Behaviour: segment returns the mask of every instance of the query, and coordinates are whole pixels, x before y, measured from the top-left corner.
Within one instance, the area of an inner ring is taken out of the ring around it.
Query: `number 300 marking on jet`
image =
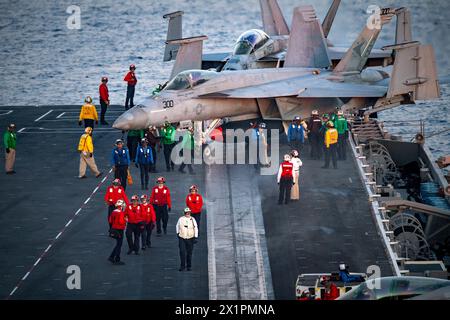
[[[163,102],[164,108],[170,108],[174,107],[174,101],[172,100],[166,100],[164,101]]]

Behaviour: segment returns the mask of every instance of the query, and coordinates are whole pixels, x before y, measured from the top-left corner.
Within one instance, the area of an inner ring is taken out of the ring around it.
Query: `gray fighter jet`
[[[378,28],[366,25],[363,30],[338,64],[333,68],[323,31],[312,6],[304,6],[295,8],[286,56],[283,68],[268,68],[218,72],[201,70],[202,58],[202,43],[206,36],[170,41],[180,46],[172,74],[177,74],[159,94],[151,97],[142,104],[127,111],[115,121],[113,128],[125,130],[146,128],[151,125],[161,125],[166,121],[174,123],[188,120],[199,121],[224,118],[237,119],[260,117],[264,119],[276,119],[289,122],[296,115],[306,118],[310,116],[312,110],[317,109],[321,112],[332,112],[338,107],[353,111],[364,108],[375,112],[403,104],[410,104],[417,100],[433,99],[440,96],[433,47],[415,42],[398,42],[383,49],[394,51],[395,59],[392,69],[389,73],[382,70],[364,69],[371,51],[380,32],[382,25],[390,21],[397,11],[393,9],[383,9],[381,13],[381,23]],[[404,33],[411,33],[408,29]]]
[[[202,57],[202,69],[207,69],[214,68],[219,71],[226,70],[240,70],[262,68],[270,68],[278,66],[282,67],[285,61],[290,31],[282,12],[276,0],[260,0],[261,15],[263,26],[263,30],[255,29],[248,30],[241,34],[236,41],[233,52],[227,52],[205,53]],[[169,61],[176,58],[179,47],[179,45],[170,41],[182,38],[182,11],[178,11],[164,16],[164,18],[169,20],[167,36],[167,42],[164,54],[164,61]],[[341,0],[333,0],[331,5],[322,23],[322,30],[327,41],[329,58],[335,67],[345,54],[348,48],[334,46],[329,40],[328,36],[340,4]],[[384,50],[374,49],[369,56],[366,66],[385,66],[392,63],[392,52]],[[409,16],[402,16],[398,18],[401,19],[403,24],[409,23]],[[405,11],[405,15],[410,13]]]

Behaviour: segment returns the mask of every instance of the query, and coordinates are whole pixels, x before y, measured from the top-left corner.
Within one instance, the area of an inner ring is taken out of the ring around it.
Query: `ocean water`
[[[137,102],[147,96],[155,85],[166,81],[173,64],[162,62],[167,23],[162,17],[166,13],[181,10],[185,12],[183,24],[184,36],[208,35],[209,39],[204,44],[204,51],[228,51],[232,49],[235,39],[247,29],[262,27],[258,0],[241,1],[219,0],[164,1],[144,0],[84,0],[72,1],[60,0],[10,1],[0,0],[0,93],[1,105],[36,105],[81,104],[86,95],[92,95],[98,103],[98,85],[102,76],[108,76],[112,104],[123,104],[127,85],[122,81],[130,63],[137,64],[138,83],[135,100]],[[329,38],[336,45],[350,45],[361,30],[368,16],[365,11],[369,4],[397,7],[407,6],[412,10],[413,22],[413,37],[423,43],[432,44],[435,48],[439,74],[443,76],[450,75],[450,65],[447,58],[450,47],[450,21],[446,15],[450,8],[450,2],[445,0],[401,1],[384,0],[373,2],[358,0],[343,0]],[[450,127],[449,113],[450,89],[448,85],[442,85],[442,99],[435,101],[427,101],[383,112],[380,116],[391,132],[402,135],[407,141],[419,130],[416,120],[425,119],[426,134],[436,133]],[[313,4],[319,17],[323,18],[332,0],[278,0],[289,25],[292,18],[292,8],[302,4]],[[435,157],[450,153],[450,132],[429,138],[428,143]],[[79,5],[81,12],[81,29],[69,30],[66,22],[70,15],[66,10],[71,5]],[[383,30],[376,47],[394,43],[394,22]]]

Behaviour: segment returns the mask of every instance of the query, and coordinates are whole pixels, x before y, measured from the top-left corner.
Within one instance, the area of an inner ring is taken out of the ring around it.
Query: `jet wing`
[[[206,53],[202,55],[202,58],[203,62],[226,62],[229,57],[230,57],[231,53],[229,52],[219,52],[215,53]]]
[[[328,47],[328,53],[331,60],[336,61],[340,61],[344,56],[348,48],[342,47]],[[369,60],[382,59],[388,58],[392,56],[392,51],[390,50],[373,49],[369,56]],[[279,60],[284,61],[285,59],[286,52],[281,52],[266,56],[258,60],[264,62],[276,62]]]
[[[345,55],[348,50],[348,48],[342,47],[338,47],[334,46],[332,47],[328,47],[328,51],[329,55],[332,60],[341,60]],[[369,59],[371,59],[388,58],[392,56],[392,51],[390,50],[384,51],[380,49],[373,49],[369,55]]]
[[[341,97],[382,97],[386,95],[388,87],[384,86],[345,82],[337,82],[328,80],[324,78],[314,80],[307,78],[301,77],[258,85],[211,93],[199,96],[199,98],[264,98],[290,97],[295,96],[301,98],[318,98]]]
[[[364,84],[344,83],[334,82],[328,81],[328,83],[320,86],[310,86],[304,89],[298,96],[300,98],[328,98],[337,97],[341,98],[364,97],[382,97],[386,95],[388,87],[384,86],[370,85]]]

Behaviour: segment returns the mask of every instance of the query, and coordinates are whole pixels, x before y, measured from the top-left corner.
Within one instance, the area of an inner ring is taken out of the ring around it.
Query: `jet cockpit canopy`
[[[181,90],[186,89],[193,88],[201,84],[206,82],[216,76],[217,72],[213,71],[199,70],[189,70],[181,72],[177,75],[169,82],[165,88],[165,90]]]
[[[252,29],[247,31],[240,35],[236,42],[233,54],[236,55],[245,55],[253,53],[256,50],[260,48],[269,41],[269,37],[264,31],[256,29]]]

